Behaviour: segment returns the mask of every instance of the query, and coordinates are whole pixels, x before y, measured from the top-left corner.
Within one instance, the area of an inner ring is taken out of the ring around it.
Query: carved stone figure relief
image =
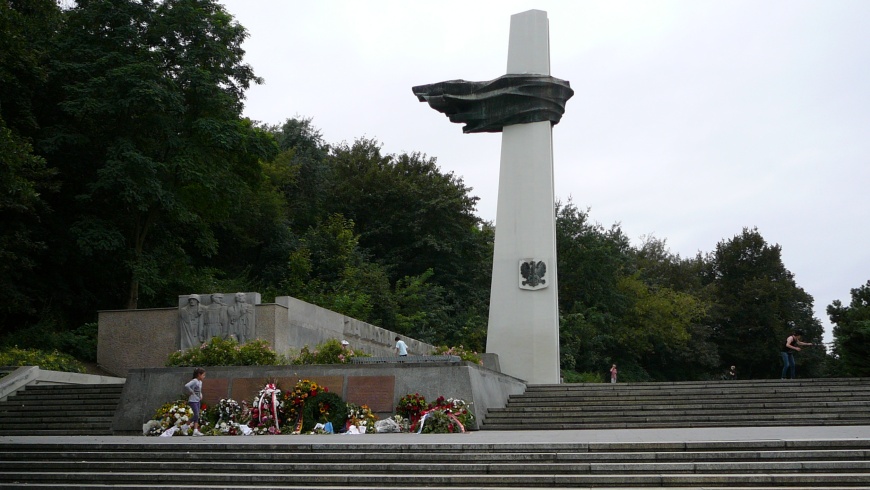
[[[201,305],[199,295],[193,294],[187,298],[187,304],[179,309],[180,347],[183,350],[198,346],[204,341],[204,334],[203,329],[202,316],[204,309]]]
[[[226,339],[235,339],[242,343],[248,342],[256,337],[256,312],[255,305],[260,302],[260,293],[244,293],[240,292],[233,294],[232,304],[228,305],[224,299],[225,295],[221,293],[203,294],[192,294],[188,296],[179,296],[179,315],[180,349],[184,350],[201,345],[215,337]]]
[[[236,293],[234,297],[235,301],[233,305],[228,308],[229,328],[230,336],[234,336],[241,343],[245,343],[254,338],[254,306],[246,302],[245,293]]]

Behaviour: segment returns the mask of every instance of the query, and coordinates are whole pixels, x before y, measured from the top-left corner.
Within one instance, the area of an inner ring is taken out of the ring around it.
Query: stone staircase
[[[119,442],[48,442],[36,444],[2,444],[4,456],[0,461],[0,487],[33,488],[249,488],[304,489],[438,488],[453,489],[508,488],[692,488],[809,489],[830,488],[853,489],[870,487],[870,440],[785,441],[614,443],[532,443],[476,444],[460,443],[463,436],[457,435],[457,443],[329,443],[331,436],[321,436],[325,442],[300,444],[278,442],[287,436],[237,437],[234,442],[211,442],[207,439],[172,438],[172,442],[149,438]],[[382,436],[350,436],[362,439]]]
[[[870,378],[841,379],[764,380],[697,382],[535,385],[529,386],[524,394],[511,396],[505,408],[489,410],[481,427],[485,430],[533,430],[718,427],[860,425],[870,425]]]
[[[65,436],[70,435],[112,435],[111,426],[115,410],[120,400],[123,384],[41,384],[27,386],[0,404],[0,436],[37,435]]]
[[[31,385],[0,405],[0,488],[109,488],[120,489],[205,488],[214,489],[247,488],[305,489],[440,488],[453,490],[527,488],[577,488],[754,489],[870,489],[870,437],[814,437],[799,440],[758,436],[756,440],[621,442],[581,442],[584,432],[553,432],[553,439],[511,438],[504,437],[517,432],[479,432],[483,442],[475,434],[444,436],[413,435],[205,437],[4,437],[16,435],[107,435],[123,385]],[[483,429],[532,429],[656,427],[810,425],[869,425],[870,379],[762,381],[740,382],[530,386],[524,395],[512,397],[506,409],[490,411]]]

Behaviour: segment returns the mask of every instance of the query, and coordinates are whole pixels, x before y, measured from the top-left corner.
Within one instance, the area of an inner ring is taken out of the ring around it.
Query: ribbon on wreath
[[[433,409],[424,411],[419,421],[419,427],[416,433],[420,434],[423,429],[425,421],[430,413],[436,411],[444,413],[448,418],[456,423],[460,429],[461,434],[466,432],[464,426],[454,414],[448,411],[444,411],[439,409]]]
[[[303,415],[301,411],[300,410],[294,429],[293,434],[300,434],[302,430],[303,422]]]
[[[263,391],[263,394],[260,398],[258,404],[258,411],[260,419],[260,423],[262,423],[266,417],[263,408],[264,404],[268,406],[276,428],[280,427],[277,409],[278,407],[278,402],[277,397],[280,392],[274,383],[267,383]],[[267,397],[270,397],[271,401],[265,401]]]

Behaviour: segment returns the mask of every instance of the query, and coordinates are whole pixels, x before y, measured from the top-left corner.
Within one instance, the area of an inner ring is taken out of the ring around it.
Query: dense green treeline
[[[92,335],[97,310],[172,306],[179,294],[207,291],[260,291],[267,302],[278,295],[290,295],[425,341],[484,350],[494,229],[475,214],[476,199],[460,177],[440,171],[434,158],[418,153],[384,154],[377,140],[361,138],[351,143],[329,144],[309,119],[292,118],[279,125],[260,125],[241,116],[245,89],[262,81],[243,60],[246,31],[214,0],[82,0],[62,11],[53,0],[0,0],[0,210],[4,215],[0,229],[0,331],[4,344],[65,350]],[[716,378],[726,366],[737,365],[740,377],[779,377],[779,348],[792,328],[804,329],[805,338],[820,341],[823,327],[812,315],[813,299],[797,285],[781,259],[781,246],[768,244],[757,229],[747,228],[720,242],[713,251],[686,258],[670,253],[664,239],[648,237],[635,247],[617,225],[606,228],[570,201],[556,203],[562,369],[567,380],[600,379],[614,361],[623,380],[677,380]],[[837,324],[833,357],[820,348],[806,349],[798,356],[800,376],[863,375],[868,344],[868,285],[854,291],[848,308],[835,301],[828,312]]]

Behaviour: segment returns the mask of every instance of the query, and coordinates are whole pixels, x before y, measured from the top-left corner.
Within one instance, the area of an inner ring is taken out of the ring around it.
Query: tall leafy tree
[[[46,249],[43,219],[50,212],[43,194],[57,189],[52,170],[46,167],[46,161],[33,151],[32,140],[39,130],[38,114],[40,97],[46,86],[47,73],[45,68],[49,55],[48,47],[60,21],[60,10],[53,0],[0,0],[0,215],[0,293],[5,299],[0,308],[0,332],[7,326],[19,325],[34,315],[38,306],[38,299],[45,284],[33,272]]]
[[[631,260],[629,242],[617,225],[606,230],[601,224],[591,222],[587,211],[580,211],[570,200],[566,203],[557,202],[555,210],[556,223],[559,290],[561,365],[565,369],[586,372],[596,372],[614,361],[619,353],[619,344],[615,331],[619,321],[632,306],[633,298],[619,287],[620,281],[630,273],[633,267]]]
[[[434,159],[418,153],[394,155],[382,155],[378,141],[361,139],[352,145],[342,144],[333,149],[332,163],[335,177],[331,191],[332,207],[355,222],[360,233],[360,245],[388,266],[392,280],[420,274],[432,267],[437,276],[454,284],[461,284],[466,280],[469,255],[482,253],[473,230],[481,223],[473,213],[477,198],[470,195],[462,180],[451,173],[441,174]]]
[[[451,173],[445,174],[440,171],[434,159],[418,153],[391,155],[382,154],[380,145],[376,140],[359,139],[351,145],[345,143],[332,147],[330,157],[331,175],[328,208],[354,221],[359,237],[359,245],[366,255],[385,269],[393,289],[401,280],[406,284],[416,284],[419,277],[432,271],[424,282],[447,296],[445,306],[449,305],[451,319],[456,322],[441,325],[442,334],[433,334],[433,339],[438,340],[453,336],[451,332],[469,325],[478,325],[477,316],[486,314],[491,267],[492,234],[474,213],[477,198],[472,196],[462,180]]]
[[[870,281],[858,288],[850,289],[851,300],[848,306],[843,305],[841,301],[835,300],[826,310],[834,326],[833,331],[834,342],[833,353],[837,361],[837,372],[832,374],[839,376],[856,376],[865,377],[870,376],[870,321]]]
[[[821,323],[812,316],[813,298],[795,283],[793,275],[783,264],[780,245],[769,245],[756,229],[744,228],[743,232],[729,240],[720,242],[710,258],[709,279],[712,283],[714,305],[711,314],[714,338],[724,363],[736,365],[745,376],[758,378],[779,377],[781,369],[779,351],[789,333],[795,329],[802,329],[807,339],[820,339],[822,332]],[[808,377],[820,375],[824,352],[820,350],[807,350],[799,356],[801,375]]]
[[[105,295],[131,309],[138,306],[141,292],[152,298],[172,269],[189,265],[188,255],[213,256],[220,247],[213,229],[240,209],[244,197],[261,176],[257,158],[269,156],[271,142],[240,116],[244,90],[260,80],[243,60],[241,44],[248,34],[215,0],[81,0],[68,12],[57,42],[52,77],[60,97],[60,115],[43,141],[50,162],[60,170],[66,189],[55,205],[64,210],[62,218],[67,228],[58,228],[58,240],[76,242],[79,265],[100,260],[103,274],[80,274],[81,280],[101,282],[82,285]],[[118,294],[109,284],[127,283],[126,294]]]

